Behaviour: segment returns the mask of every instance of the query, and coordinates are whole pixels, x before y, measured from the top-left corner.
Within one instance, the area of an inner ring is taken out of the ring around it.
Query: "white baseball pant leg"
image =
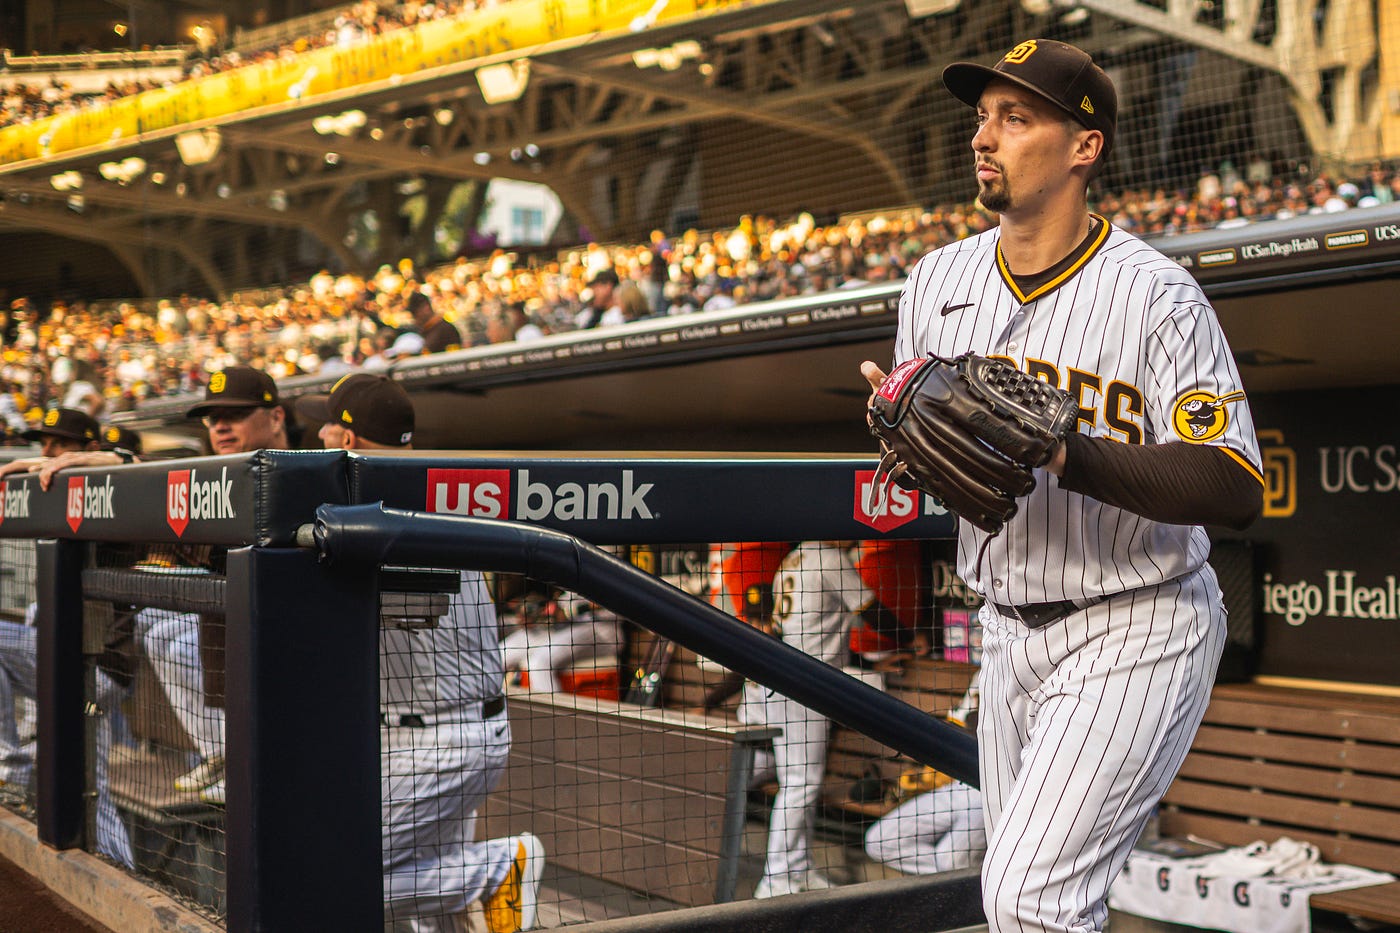
[[[22,696],[34,697],[36,691],[37,633],[32,626],[0,620],[0,780],[22,792],[27,788],[33,766],[32,754],[22,744],[19,735],[17,713],[17,699]]]
[[[135,616],[135,630],[177,718],[203,759],[207,761],[224,757],[225,711],[206,702],[204,687],[204,673],[200,654],[199,617],[195,614],[146,609]]]
[[[764,878],[779,889],[802,886],[814,866],[811,849],[811,839],[824,771],[830,728],[829,720],[781,694],[773,693],[763,697],[764,721],[771,726],[781,728],[783,732],[773,739],[774,758],[779,788],[772,807],[764,873]],[[753,685],[759,690],[767,692],[761,685]]]
[[[507,838],[474,842],[477,809],[496,785],[505,769],[511,742],[508,714],[504,713],[485,721],[447,722],[420,728],[382,727],[382,807],[385,921],[408,921],[408,928],[421,932],[459,929],[460,914],[472,903],[501,885],[516,854]]]
[[[979,731],[980,764],[989,846],[983,869],[984,904],[991,933],[1099,933],[1107,917],[1106,895],[1145,823],[1181,765],[1205,710],[1225,637],[1225,614],[1214,572],[1208,567],[1159,586],[1130,591],[1034,631],[983,606],[984,644]]]
[[[902,803],[872,825],[865,835],[865,849],[869,857],[907,874],[923,875],[965,868],[980,863],[987,846],[981,794],[975,789],[959,781],[913,797]]]
[[[0,779],[14,785],[23,792],[27,787],[33,765],[29,752],[20,746],[14,713],[16,699],[21,696],[33,698],[37,690],[37,630],[29,625],[0,621]],[[95,850],[127,867],[134,867],[134,857],[127,830],[111,796],[107,778],[108,758],[112,743],[112,719],[124,691],[105,673],[99,670],[96,674],[97,704],[101,711],[96,730],[95,746],[91,752],[95,757],[95,780],[97,797]]]

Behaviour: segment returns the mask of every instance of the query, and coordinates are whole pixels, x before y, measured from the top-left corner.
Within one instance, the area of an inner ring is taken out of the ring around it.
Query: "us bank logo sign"
[[[7,518],[22,519],[28,519],[30,515],[30,485],[26,483],[18,483],[11,485],[0,482],[0,526]]]
[[[66,515],[69,526],[75,534],[86,519],[110,519],[115,517],[114,508],[114,488],[109,475],[100,484],[96,482],[88,483],[88,477],[69,477],[67,488]]]
[[[229,478],[227,467],[223,467],[217,476],[206,469],[202,475],[198,469],[168,471],[167,476],[167,523],[178,537],[182,537],[191,520],[230,519],[237,517],[233,506],[232,495],[233,480]]]
[[[948,512],[937,500],[916,490],[905,490],[893,482],[885,482],[883,489],[876,489],[876,470],[857,470],[854,475],[854,491],[855,497],[853,515],[855,520],[880,532],[887,532],[904,525],[923,515],[944,515]]]
[[[652,520],[656,518],[648,498],[656,484],[638,482],[634,470],[621,469],[615,482],[572,482],[552,483],[532,477],[530,470],[454,469],[428,469],[426,482],[427,490],[426,510],[434,513],[519,521]]]

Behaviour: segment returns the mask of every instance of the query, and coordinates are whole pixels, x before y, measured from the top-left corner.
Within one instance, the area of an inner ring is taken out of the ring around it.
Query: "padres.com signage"
[[[1400,522],[1400,430],[1392,418],[1375,418],[1375,412],[1395,411],[1400,402],[1400,388],[1365,389],[1364,403],[1358,403],[1357,391],[1301,392],[1250,397],[1258,431],[1266,483],[1264,513],[1244,536],[1264,544],[1256,597],[1264,616],[1260,674],[1400,685],[1400,555],[1395,542]]]

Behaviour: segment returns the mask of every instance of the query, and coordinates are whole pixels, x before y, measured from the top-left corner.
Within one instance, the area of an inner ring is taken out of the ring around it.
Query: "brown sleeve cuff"
[[[1262,509],[1262,489],[1257,478],[1221,448],[1176,442],[1150,445],[1132,445],[1076,433],[1066,437],[1066,465],[1058,484],[1062,489],[1088,496],[1154,521],[1183,525],[1208,524],[1242,530],[1251,524]]]

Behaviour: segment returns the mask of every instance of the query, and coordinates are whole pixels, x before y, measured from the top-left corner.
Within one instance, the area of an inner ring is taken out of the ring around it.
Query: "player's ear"
[[[1093,166],[1103,152],[1104,140],[1103,132],[1096,130],[1080,129],[1076,135],[1072,158],[1075,166]]]

